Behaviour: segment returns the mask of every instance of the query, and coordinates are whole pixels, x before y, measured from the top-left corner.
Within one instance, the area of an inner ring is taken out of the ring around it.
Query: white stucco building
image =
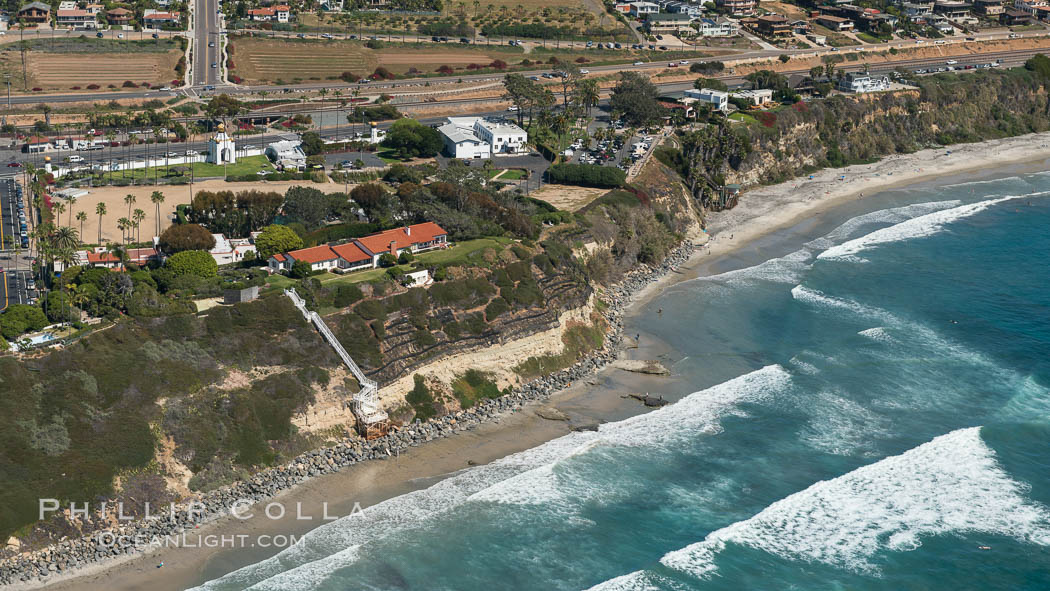
[[[871,75],[866,73],[856,72],[848,72],[841,80],[838,86],[841,91],[860,93],[880,91],[888,90],[890,86],[889,78],[886,76]]]
[[[687,89],[685,92],[685,99],[693,99],[698,102],[703,103],[710,104],[713,109],[724,112],[728,111],[729,105],[729,92],[703,88],[705,89]]]
[[[271,162],[276,166],[282,170],[292,170],[301,171],[305,169],[307,157],[301,146],[301,142],[292,140],[281,140],[272,143],[267,146],[264,153]]]
[[[518,154],[524,152],[528,137],[527,132],[513,123],[502,119],[478,117],[449,117],[448,122],[438,128],[444,140],[445,152],[450,156],[463,159],[488,158],[496,155],[507,154]]]
[[[226,133],[224,124],[219,124],[215,136],[209,140],[209,147],[206,162],[214,164],[231,164],[236,162],[236,153],[235,144],[232,138]]]

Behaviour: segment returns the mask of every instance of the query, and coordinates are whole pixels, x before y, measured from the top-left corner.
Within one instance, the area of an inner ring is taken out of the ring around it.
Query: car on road
[[[103,38],[103,36],[104,36],[102,32],[98,32],[97,34],[96,32],[96,37],[99,38]]]
[[[210,41],[208,45],[210,47],[215,47],[215,43],[214,41]]]
[[[470,40],[467,38],[463,37],[458,41],[462,44],[470,44]]]
[[[13,167],[15,168],[23,166],[20,163],[16,162],[11,162],[6,165],[9,167]]]
[[[211,67],[212,68],[217,68],[217,62],[212,62]]]
[[[587,69],[582,69],[578,72],[581,74],[589,74],[589,70]]]
[[[321,38],[326,39],[332,39],[333,37],[332,35],[328,33],[325,33],[321,35]]]
[[[635,61],[633,65],[637,66],[641,66],[644,65],[644,62],[640,61]]]
[[[297,38],[304,39],[306,38],[306,35],[302,33],[298,34],[297,33]]]
[[[36,285],[34,280],[30,278],[31,279],[27,279],[26,284],[27,289],[31,290],[36,288]]]
[[[680,60],[679,63],[679,65],[689,65],[690,62],[687,60]]]
[[[154,39],[159,39],[159,35],[158,33],[154,33],[150,36]]]
[[[668,65],[669,68],[676,68],[678,67],[678,63],[676,62],[669,62]]]
[[[1021,38],[1023,36],[1021,35],[1016,33],[1012,33],[1008,35],[1008,38],[1013,39]]]
[[[203,87],[203,90],[207,91],[211,91],[215,90],[215,86],[211,85],[207,85]]]
[[[957,60],[951,60],[951,59],[946,61],[946,65],[954,65],[958,63]]]
[[[124,34],[122,33],[118,33],[117,37],[119,38],[117,39],[122,39],[124,38]]]
[[[68,161],[71,163],[79,163],[84,162],[84,158],[82,156],[76,155],[72,155],[68,157]]]
[[[519,107],[515,105],[512,105],[507,108],[508,113],[509,112],[515,112],[519,110]]]

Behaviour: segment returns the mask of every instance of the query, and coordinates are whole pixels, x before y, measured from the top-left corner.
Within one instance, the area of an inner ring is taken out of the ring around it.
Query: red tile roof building
[[[290,270],[297,260],[310,264],[312,271],[327,270],[341,272],[375,268],[379,265],[379,258],[384,254],[389,253],[396,257],[406,250],[413,253],[448,246],[447,233],[434,222],[426,222],[373,234],[347,243],[335,245],[323,245],[271,256],[268,263],[271,272]]]

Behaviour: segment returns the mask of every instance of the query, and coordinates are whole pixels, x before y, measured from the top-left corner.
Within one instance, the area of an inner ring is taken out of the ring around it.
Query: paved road
[[[0,251],[14,250],[20,243],[20,226],[18,212],[16,191],[18,186],[13,180],[13,176],[0,180]]]
[[[220,31],[217,12],[218,4],[216,0],[195,0],[196,6],[194,14],[194,33],[193,84],[197,86],[206,85],[216,85],[219,79],[219,67],[212,68],[212,64],[219,64],[221,60],[219,37]]]

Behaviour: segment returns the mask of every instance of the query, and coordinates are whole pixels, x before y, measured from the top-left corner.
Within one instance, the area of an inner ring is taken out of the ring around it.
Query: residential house
[[[452,157],[471,159],[486,158],[501,154],[514,154],[523,151],[528,139],[527,132],[511,122],[502,119],[481,117],[449,117],[447,123],[437,128],[444,141],[446,153]]]
[[[1035,18],[1038,7],[1048,6],[1048,0],[1014,0],[1014,8],[1019,11],[1027,13]]]
[[[726,11],[735,16],[746,16],[754,14],[758,4],[757,0],[716,0],[716,6]]]
[[[939,0],[934,3],[933,10],[934,14],[940,15],[951,20],[963,18],[969,15],[972,5],[965,2],[946,0]]]
[[[180,12],[164,12],[154,9],[145,9],[143,16],[143,21],[145,25],[150,27],[173,26],[179,25],[180,21]]]
[[[889,89],[889,78],[885,76],[879,76],[861,72],[849,72],[844,75],[838,84],[839,90],[846,92],[862,93],[869,92],[881,91]]]
[[[822,46],[827,45],[827,39],[826,35],[823,35],[812,33],[806,35],[807,39],[817,45]]]
[[[131,10],[119,7],[106,11],[106,19],[109,24],[114,25],[125,25],[130,24],[131,18],[133,14]]]
[[[215,241],[215,245],[209,252],[215,260],[218,265],[230,264],[242,261],[247,253],[255,253],[256,249],[253,238],[228,238],[223,234],[212,234]]]
[[[625,2],[619,2],[614,5],[614,9],[618,12],[625,14],[629,14],[631,11],[631,3]]]
[[[677,14],[661,13],[650,15],[646,21],[646,28],[650,34],[676,34],[686,32],[692,33],[696,31],[692,26],[692,22],[693,18],[687,14]]]
[[[293,170],[300,171],[305,170],[307,157],[301,146],[301,141],[283,140],[269,144],[263,153],[281,170]]]
[[[773,91],[770,89],[753,89],[749,90],[742,90],[731,92],[730,95],[733,98],[748,100],[753,106],[761,106],[773,101]]]
[[[24,5],[19,9],[16,15],[17,19],[23,20],[27,23],[43,24],[50,22],[51,10],[49,5],[39,1],[35,1]]]
[[[381,256],[388,253],[396,257],[405,252],[416,253],[437,248],[444,248],[448,246],[447,233],[432,221],[377,233],[342,244],[332,245],[324,245],[272,255],[268,261],[269,271],[274,272],[290,270],[296,262],[301,261],[308,263],[312,271],[326,270],[336,272],[345,272],[378,267]]]
[[[814,22],[819,25],[836,32],[851,31],[854,29],[854,23],[847,19],[840,17],[826,15],[822,15],[815,18]]]
[[[59,3],[58,10],[72,10],[77,8],[76,2],[69,0],[64,0]]]
[[[711,105],[714,110],[725,112],[729,110],[729,92],[703,88],[705,89],[687,89],[685,92],[685,98],[694,100],[698,102]]]
[[[97,3],[90,3],[85,6],[87,11],[93,15],[97,15],[101,14],[104,10],[104,5]]]
[[[699,18],[703,15],[704,9],[700,3],[675,1],[667,3],[664,8],[668,13],[679,14],[686,14],[694,19]]]
[[[289,6],[285,5],[279,5],[275,6],[265,7],[248,10],[248,14],[249,20],[256,21],[261,21],[286,23],[290,22],[291,11]]]
[[[811,26],[809,22],[805,20],[796,20],[790,22],[789,25],[794,33],[800,35],[808,35],[811,31]]]
[[[925,19],[932,15],[933,11],[933,7],[932,3],[920,3],[906,2],[901,5],[904,15],[913,23],[925,21]]]
[[[793,34],[791,25],[789,23],[788,19],[782,16],[773,14],[770,14],[757,17],[757,31],[761,34],[770,37],[776,38],[789,37]]]
[[[638,18],[644,18],[650,15],[659,13],[660,8],[658,4],[647,2],[632,2],[630,12],[631,15]]]
[[[725,17],[718,17],[717,19],[707,18],[702,18],[697,23],[700,37],[729,37],[737,35],[739,31],[737,23]]]
[[[974,12],[990,18],[996,18],[1006,10],[1002,0],[974,0]]]
[[[120,259],[104,247],[99,246],[91,250],[82,250],[74,252],[73,261],[74,265],[80,266],[99,267],[113,269],[122,269],[122,264]],[[130,263],[142,266],[152,261],[161,260],[161,255],[153,248],[133,248],[126,251],[125,260]],[[61,271],[65,268],[59,268],[56,264],[56,271]]]
[[[941,16],[934,16],[927,20],[928,24],[943,35],[954,35],[955,28],[949,20]]]
[[[1003,12],[999,17],[1000,23],[1006,26],[1021,26],[1033,24],[1033,16],[1028,12],[1007,8]]]
[[[61,27],[68,27],[76,29],[97,29],[96,15],[86,10],[76,9],[60,9],[56,10],[56,26]]]

